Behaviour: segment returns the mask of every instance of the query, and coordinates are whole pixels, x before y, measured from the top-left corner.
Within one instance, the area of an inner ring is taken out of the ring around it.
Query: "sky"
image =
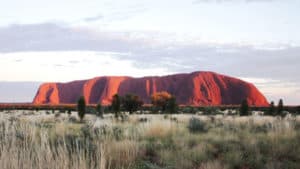
[[[300,1],[296,0],[136,0],[63,0],[54,0],[50,1],[38,0],[28,0],[24,1],[14,0],[6,1],[0,0],[0,102],[18,102],[31,101],[40,83],[45,82],[65,82],[80,79],[86,79],[103,75],[126,75],[136,77],[190,72],[203,70],[216,72],[240,78],[255,84],[269,100],[277,101],[282,97],[287,105],[300,105],[300,78],[297,70],[300,66],[300,10]]]

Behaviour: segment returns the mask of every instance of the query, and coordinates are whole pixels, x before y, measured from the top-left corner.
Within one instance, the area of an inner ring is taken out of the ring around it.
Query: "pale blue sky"
[[[263,93],[271,100],[285,99],[288,104],[300,104],[300,79],[297,75],[300,64],[300,1],[296,0],[139,0],[104,0],[100,1],[92,0],[54,0],[50,1],[34,0],[21,1],[17,0],[1,1],[0,11],[0,81],[67,81],[77,79],[84,79],[102,75],[129,75],[133,76],[156,75],[204,70],[213,71],[245,79],[256,84]],[[112,70],[111,65],[115,67],[122,66],[122,69]],[[24,101],[19,95],[14,101]],[[7,90],[7,86],[3,89],[0,82],[0,90]],[[0,102],[6,100],[0,97]]]

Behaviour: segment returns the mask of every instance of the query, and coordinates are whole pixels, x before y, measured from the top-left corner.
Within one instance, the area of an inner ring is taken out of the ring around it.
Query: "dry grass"
[[[300,117],[292,117],[285,119],[280,119],[273,117],[265,117],[253,116],[249,117],[219,116],[194,116],[204,122],[209,131],[195,134],[188,132],[187,124],[192,115],[174,115],[167,117],[160,115],[131,115],[127,121],[118,121],[106,115],[104,120],[91,115],[86,116],[85,123],[79,123],[75,112],[70,116],[66,114],[57,115],[43,111],[39,112],[25,111],[15,111],[8,113],[0,113],[0,167],[6,169],[87,169],[142,169],[161,168],[184,169],[222,169],[237,168],[246,169],[265,168],[269,169],[280,168],[300,168],[300,148],[299,144],[300,136]],[[141,122],[140,118],[147,118],[147,122]]]
[[[138,145],[139,145],[136,141],[128,140],[124,140],[121,142],[115,141],[106,143],[106,147],[105,156],[107,160],[106,160],[108,164],[108,168],[117,168],[118,166],[122,166],[129,169],[134,167],[135,164],[138,157],[139,148]]]
[[[174,122],[168,121],[159,120],[157,121],[152,121],[148,123],[147,123],[143,126],[144,132],[142,133],[144,137],[162,138],[165,137],[169,136],[177,132],[178,130],[177,126]]]

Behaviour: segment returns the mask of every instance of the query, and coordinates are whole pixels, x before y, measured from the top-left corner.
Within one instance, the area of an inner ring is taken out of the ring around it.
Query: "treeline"
[[[266,115],[279,116],[284,116],[288,113],[295,114],[300,114],[300,106],[284,106],[283,100],[281,98],[276,106],[273,100],[269,106],[264,107],[260,107],[252,106],[248,104],[247,100],[243,100],[240,105],[207,106],[179,106],[176,101],[176,97],[167,92],[164,91],[156,93],[151,96],[151,104],[145,105],[140,97],[134,94],[127,94],[123,96],[116,94],[112,97],[111,105],[101,105],[100,103],[96,105],[86,105],[85,99],[83,96],[79,98],[77,105],[75,104],[49,105],[18,104],[0,104],[0,110],[33,110],[37,111],[42,110],[49,110],[53,112],[58,111],[61,113],[69,113],[72,111],[81,111],[80,117],[84,117],[84,114],[95,114],[102,117],[106,113],[114,113],[116,117],[120,116],[121,112],[137,113],[170,114],[182,113],[191,114],[200,113],[204,115],[224,114],[224,111],[228,110],[228,115],[238,115],[245,116],[250,115],[252,111],[257,111],[262,112]]]
[[[77,104],[78,116],[79,114],[80,119],[83,119],[85,113],[90,113],[95,114],[100,117],[103,117],[104,112],[105,113],[114,113],[115,117],[118,118],[121,114],[121,112],[129,112],[130,115],[134,112],[141,111],[150,111],[153,113],[170,113],[170,114],[179,112],[178,111],[178,107],[175,96],[173,96],[170,94],[166,92],[160,92],[153,94],[151,97],[151,101],[152,105],[150,109],[146,110],[142,107],[144,103],[143,102],[140,98],[139,96],[132,94],[127,94],[123,96],[116,94],[112,97],[111,105],[109,106],[104,107],[100,104],[101,103],[97,104],[96,108],[86,106],[85,101],[85,97],[81,96]]]
[[[263,108],[255,107],[249,107],[247,100],[243,100],[240,107],[239,114],[242,116],[244,116],[251,115],[252,110],[253,111],[258,111],[263,112],[263,115],[276,116],[281,116],[283,117],[287,115],[288,114],[300,114],[300,106],[296,107],[285,107],[282,99],[280,99],[277,106],[276,107],[274,101],[271,101],[269,107],[261,107]]]
[[[134,112],[140,113],[144,113],[146,112],[156,114],[156,113],[163,114],[168,114],[187,113],[192,114],[199,113],[203,115],[208,115],[225,114],[224,111],[228,110],[227,115],[235,115],[246,116],[250,115],[255,111],[262,115],[279,116],[283,117],[289,114],[300,114],[300,106],[296,107],[285,107],[281,98],[278,104],[276,107],[273,101],[270,103],[269,107],[257,107],[249,106],[248,102],[246,99],[242,101],[240,105],[232,107],[228,106],[222,107],[208,107],[210,106],[202,107],[182,106],[178,106],[175,95],[173,96],[167,92],[159,92],[151,95],[151,100],[152,106],[148,107],[143,106],[143,101],[137,95],[131,94],[127,94],[123,96],[116,94],[112,97],[112,101],[110,106],[102,107],[99,103],[96,107],[96,109],[88,108],[88,113],[93,113],[103,118],[103,113],[113,113],[117,119],[121,114],[121,112],[129,112],[130,115]],[[78,104],[78,108],[80,118],[84,118],[81,114],[86,114],[86,108],[80,106],[80,102],[84,102],[84,97],[80,97]]]

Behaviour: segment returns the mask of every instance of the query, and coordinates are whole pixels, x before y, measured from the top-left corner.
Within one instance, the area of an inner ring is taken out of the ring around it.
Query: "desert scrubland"
[[[132,169],[263,169],[300,169],[300,116],[276,117],[255,115],[243,117],[237,116],[215,115],[180,114],[174,115],[145,114],[133,115],[122,115],[122,118],[117,119],[111,114],[105,114],[104,119],[90,114],[85,116],[83,121],[79,120],[74,110],[71,114],[47,111],[17,110],[4,111],[0,111],[0,166],[4,169]]]

